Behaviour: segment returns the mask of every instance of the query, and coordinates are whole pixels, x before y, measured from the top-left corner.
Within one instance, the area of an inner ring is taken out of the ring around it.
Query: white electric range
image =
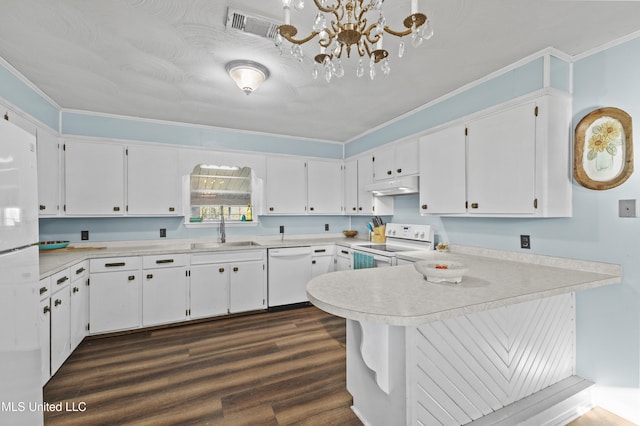
[[[434,250],[434,231],[430,225],[387,223],[385,231],[386,243],[358,243],[351,246],[354,253],[363,253],[372,256],[374,261],[374,267],[383,267],[396,266],[398,263],[397,254],[401,252],[406,252],[420,250]]]

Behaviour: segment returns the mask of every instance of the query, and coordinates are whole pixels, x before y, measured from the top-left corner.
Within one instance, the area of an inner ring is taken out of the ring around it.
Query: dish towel
[[[353,269],[358,269],[375,268],[375,261],[374,256],[359,252],[353,252],[354,258]]]

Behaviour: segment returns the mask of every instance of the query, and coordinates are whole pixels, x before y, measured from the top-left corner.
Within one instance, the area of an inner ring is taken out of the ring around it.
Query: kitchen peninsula
[[[410,265],[393,268],[338,272],[314,278],[307,286],[309,301],[327,312],[347,319],[347,387],[353,396],[353,409],[366,425],[398,424],[433,424],[460,425],[472,422],[479,425],[521,421],[537,416],[538,421],[555,417],[557,424],[575,413],[576,406],[590,403],[579,393],[591,384],[575,375],[575,292],[621,282],[621,269],[619,265],[457,246],[452,246],[450,253],[427,252],[404,255],[407,260],[440,259],[459,260],[470,269],[460,284],[429,283]],[[574,394],[578,396],[563,405],[562,402]]]

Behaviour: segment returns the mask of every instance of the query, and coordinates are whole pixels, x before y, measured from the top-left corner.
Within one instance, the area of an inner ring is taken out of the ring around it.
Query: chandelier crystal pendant
[[[284,24],[279,27],[275,42],[282,54],[285,50],[285,40],[291,44],[290,52],[298,61],[303,62],[304,56],[302,45],[317,37],[320,52],[314,58],[314,68],[311,74],[315,80],[322,72],[328,82],[334,77],[340,78],[345,74],[341,60],[343,53],[350,59],[352,51],[356,52],[360,57],[356,73],[357,77],[363,76],[365,72],[362,58],[368,58],[369,75],[372,80],[376,74],[375,65],[379,64],[383,75],[389,75],[391,69],[389,61],[389,52],[383,48],[383,41],[386,34],[401,38],[397,57],[402,58],[405,52],[404,36],[411,36],[411,43],[415,48],[433,36],[433,30],[425,14],[418,12],[418,0],[411,0],[411,13],[403,20],[404,30],[396,31],[388,27],[382,8],[384,0],[312,0],[318,10],[310,34],[306,37],[297,39],[298,29],[290,23],[291,8],[298,10],[304,9],[304,0],[283,0]]]

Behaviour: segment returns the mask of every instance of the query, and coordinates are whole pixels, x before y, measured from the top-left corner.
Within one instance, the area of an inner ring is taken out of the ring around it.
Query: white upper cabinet
[[[305,160],[301,158],[289,157],[267,157],[266,187],[265,192],[266,197],[267,214],[306,214],[306,207],[307,193]]]
[[[465,126],[459,122],[422,138],[420,144],[420,205],[420,211],[424,214],[462,214],[472,216],[537,217],[568,217],[572,215],[571,201],[572,195],[570,160],[571,100],[568,95],[554,93],[502,105],[481,116],[469,119],[466,123],[466,142],[462,132]]]
[[[46,131],[38,129],[37,134],[37,154],[38,182],[38,192],[39,216],[49,216],[58,215],[60,203],[61,167],[60,143],[57,137]]]
[[[66,141],[64,150],[65,162],[65,207],[66,215],[94,216],[122,216],[125,212],[125,198],[124,194],[125,184],[125,146],[114,143],[104,143],[84,141]]]
[[[536,211],[534,206],[535,194],[535,157],[536,127],[535,102],[529,102],[473,121],[468,124],[468,150],[467,183],[469,208],[470,214],[532,214]]]
[[[127,160],[127,193],[128,206],[127,211],[129,215],[139,215],[144,216],[161,215],[172,216],[181,214],[180,191],[178,165],[178,153],[175,149],[135,146],[129,146]]]
[[[418,145],[418,140],[416,139],[400,143],[377,150],[373,152],[373,174],[376,181],[398,177],[418,174],[419,170]]]
[[[374,197],[372,192],[364,190],[365,186],[373,182],[373,164],[371,155],[367,155],[350,159],[345,162],[344,179],[345,203],[345,213],[351,215],[393,215],[394,197]]]
[[[462,214],[466,212],[466,167],[465,154],[466,146],[465,127],[462,123],[444,129],[425,136],[420,139],[420,209],[421,213],[438,214]]]
[[[307,165],[307,180],[308,212],[311,214],[331,214],[338,215],[343,213],[343,177],[342,164],[338,162],[308,160]]]

